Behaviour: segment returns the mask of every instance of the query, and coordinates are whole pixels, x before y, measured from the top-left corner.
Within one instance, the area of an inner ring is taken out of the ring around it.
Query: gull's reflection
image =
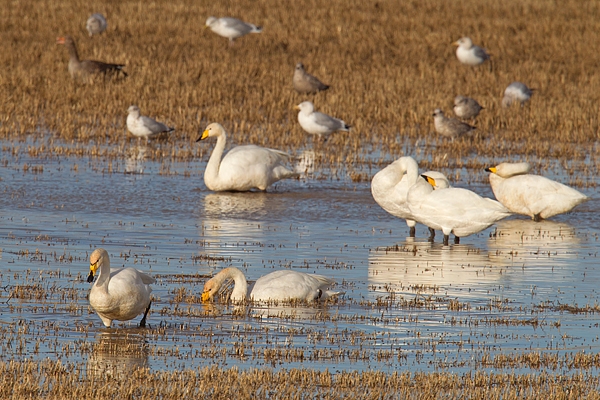
[[[146,153],[149,146],[139,144],[137,145],[133,145],[128,151],[125,162],[125,172],[131,174],[139,174],[143,173],[144,169],[144,164],[146,157]]]
[[[492,267],[487,252],[468,244],[458,244],[450,246],[422,241],[408,241],[403,243],[385,248],[378,248],[370,252],[368,280],[370,289],[379,292],[408,292],[415,293],[421,291],[434,293],[442,290],[446,291],[453,286],[458,287],[484,283],[497,280],[501,273]]]
[[[93,350],[87,362],[87,372],[89,376],[94,376],[105,380],[111,376],[125,376],[131,373],[135,368],[144,368],[148,367],[148,347],[144,335],[121,331],[101,332],[97,335],[97,341],[94,345]]]
[[[299,173],[302,178],[306,178],[307,177],[314,173],[315,167],[315,161],[316,155],[313,150],[305,150],[300,154],[298,162],[294,168],[295,172]]]

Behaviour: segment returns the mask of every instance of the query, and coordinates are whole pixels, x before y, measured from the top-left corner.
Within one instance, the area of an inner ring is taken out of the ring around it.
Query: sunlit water
[[[410,370],[414,371],[496,369],[492,362],[495,356],[537,352],[563,356],[576,352],[597,353],[600,349],[598,338],[600,274],[598,267],[600,204],[596,197],[573,212],[539,223],[513,216],[478,234],[461,239],[461,244],[442,247],[440,233],[435,243],[428,243],[426,228],[418,226],[416,239],[409,239],[405,222],[390,216],[372,200],[368,182],[354,183],[305,159],[302,169],[309,174],[302,179],[280,182],[268,193],[212,193],[205,188],[201,176],[203,161],[163,165],[145,160],[143,146],[132,158],[118,162],[84,158],[29,159],[26,153],[2,156],[0,209],[1,235],[0,313],[2,334],[0,360],[51,359],[88,363],[89,375],[111,366],[117,373],[139,366],[161,371],[210,365],[247,367],[299,367],[338,370]],[[240,267],[251,281],[274,270],[286,268],[333,277],[345,295],[332,304],[297,306],[272,305],[242,308],[223,304],[199,304],[199,295],[206,278],[226,266]],[[98,246],[108,249],[113,266],[134,266],[157,277],[148,329],[136,329],[139,318],[107,331],[87,303],[89,254]],[[487,184],[468,186],[482,195],[493,196]],[[24,164],[43,166],[43,171],[24,170]],[[591,189],[585,193],[597,197]]]

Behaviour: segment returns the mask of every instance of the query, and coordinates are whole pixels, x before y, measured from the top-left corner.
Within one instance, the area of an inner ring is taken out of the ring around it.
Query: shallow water
[[[247,367],[300,367],[335,370],[409,370],[413,371],[491,369],[528,370],[528,366],[493,363],[503,356],[538,353],[565,357],[574,352],[597,353],[600,349],[597,327],[600,323],[598,254],[600,227],[598,198],[579,206],[575,212],[538,223],[516,216],[450,247],[426,241],[427,229],[418,225],[417,237],[410,240],[405,222],[388,215],[372,200],[368,182],[355,183],[337,171],[322,168],[305,158],[306,178],[278,183],[269,193],[212,193],[204,187],[201,175],[206,161],[159,163],[145,160],[143,145],[130,159],[122,160],[58,157],[30,159],[25,150],[15,154],[3,153],[1,209],[0,310],[2,336],[0,359],[58,359],[87,362],[90,375],[109,367],[122,371],[136,365],[158,370],[211,365]],[[334,277],[345,295],[336,302],[313,306],[270,305],[241,308],[222,304],[199,304],[199,295],[206,278],[228,265],[243,269],[250,281],[276,269],[287,268]],[[157,277],[148,329],[136,329],[137,319],[107,331],[87,304],[89,254],[98,246],[108,249],[113,266],[132,265]],[[477,182],[468,187],[483,195],[492,196],[489,186]],[[547,368],[568,371],[570,366],[559,364]],[[25,169],[24,165],[43,166],[43,170]],[[584,189],[585,194],[597,197],[593,190]]]

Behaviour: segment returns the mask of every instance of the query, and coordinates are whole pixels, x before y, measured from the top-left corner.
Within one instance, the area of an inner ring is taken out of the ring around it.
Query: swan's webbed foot
[[[145,328],[146,326],[146,318],[151,306],[151,302],[152,304],[151,300],[150,303],[149,303],[142,319],[140,322],[139,327],[141,328]]]
[[[409,227],[409,237],[410,237],[414,238],[416,234],[416,230],[415,226],[411,226],[413,227]]]

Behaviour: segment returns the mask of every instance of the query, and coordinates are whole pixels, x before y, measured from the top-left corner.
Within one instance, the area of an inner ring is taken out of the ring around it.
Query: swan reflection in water
[[[134,333],[129,330],[117,330],[119,331],[102,332],[98,333],[92,352],[89,357],[87,363],[87,376],[100,378],[104,381],[110,376],[119,377],[129,375],[137,368],[147,368],[149,363],[148,358],[149,351],[147,342],[143,334]]]
[[[566,261],[578,258],[578,251],[581,245],[575,228],[567,223],[544,220],[537,222],[527,219],[512,219],[500,221],[496,225],[496,229],[487,242],[491,259],[498,265],[512,266],[531,265],[557,265]]]
[[[456,244],[452,246],[444,246],[440,243],[431,243],[427,241],[414,241],[409,238],[406,242],[388,247],[372,250],[369,254],[369,268],[368,279],[370,289],[376,292],[395,293],[401,292],[406,293],[427,292],[436,293],[442,291],[446,292],[453,287],[457,290],[462,290],[468,295],[468,288],[475,285],[496,281],[501,276],[501,272],[493,267],[486,251],[467,244]]]

